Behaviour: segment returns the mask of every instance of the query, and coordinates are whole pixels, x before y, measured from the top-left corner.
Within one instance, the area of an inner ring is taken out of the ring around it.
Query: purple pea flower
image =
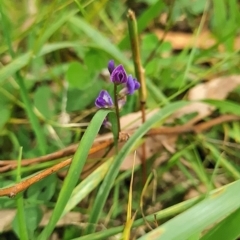
[[[99,94],[95,102],[96,107],[101,108],[112,108],[113,106],[113,102],[111,97],[107,91],[106,90],[102,90]]]
[[[127,75],[123,66],[121,65],[120,65],[115,68],[114,69],[111,74],[110,77],[111,81],[116,84],[122,84],[127,82]]]
[[[110,74],[112,74],[113,70],[115,69],[115,65],[114,60],[110,60],[108,63],[108,69]]]
[[[140,84],[137,80],[132,77],[132,75],[129,75],[128,78],[128,80],[126,84],[127,92],[127,94],[131,94],[130,95],[134,93],[134,91],[140,88]]]

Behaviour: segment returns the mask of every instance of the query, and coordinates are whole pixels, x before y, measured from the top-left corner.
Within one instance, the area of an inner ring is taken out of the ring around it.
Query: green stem
[[[16,197],[17,209],[17,215],[19,230],[19,235],[22,240],[29,240],[28,235],[26,221],[24,210],[24,205],[23,194],[21,193]],[[18,157],[17,168],[16,181],[18,184],[21,180],[21,167],[22,151],[22,147],[20,147],[19,155]]]
[[[139,90],[140,96],[140,105],[142,116],[142,122],[143,124],[146,120],[146,113],[145,109],[147,94],[146,84],[145,79],[144,70],[141,63],[140,49],[139,42],[138,29],[135,14],[132,10],[128,10],[128,26],[132,52],[134,64],[135,72],[137,78],[140,82],[141,86]],[[142,164],[142,177],[143,185],[145,184],[147,172],[146,169],[146,147],[145,142],[143,142],[142,147],[142,156],[141,160]]]
[[[121,130],[120,119],[119,107],[118,102],[118,95],[117,88],[117,84],[114,84],[114,102],[116,113],[117,119],[118,133],[117,138],[119,138],[119,134]]]

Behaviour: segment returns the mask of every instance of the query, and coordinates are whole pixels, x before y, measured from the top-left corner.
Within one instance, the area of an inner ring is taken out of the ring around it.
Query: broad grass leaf
[[[240,235],[240,230],[239,226],[240,218],[240,208],[239,208],[227,217],[217,224],[204,235],[201,239],[202,240],[225,239],[223,240],[233,240],[237,239]]]
[[[156,240],[167,240],[172,239],[185,240],[192,236],[192,235],[205,229],[223,218],[227,216],[240,207],[240,190],[239,192],[240,184],[240,179],[219,189],[212,191],[212,193],[199,203],[194,206],[186,211],[182,213],[145,235],[138,239],[141,240],[149,240],[147,239]]]

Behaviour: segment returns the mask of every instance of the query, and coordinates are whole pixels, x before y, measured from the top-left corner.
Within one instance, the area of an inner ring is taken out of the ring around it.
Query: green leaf
[[[42,113],[45,118],[52,119],[50,118],[54,115],[55,109],[54,110],[55,105],[52,99],[52,91],[50,87],[48,86],[41,86],[39,87],[38,87],[34,95],[34,103],[37,109]]]
[[[201,238],[201,240],[211,240],[216,239],[233,240],[237,239],[240,235],[240,230],[239,226],[240,220],[240,208],[238,209],[227,217],[222,221],[216,225]]]
[[[74,89],[69,88],[68,90],[67,97],[68,101],[67,102],[67,110],[68,112],[84,110],[88,105],[92,105],[99,93],[102,88],[102,82],[98,82],[98,83],[93,82],[92,84],[94,84],[94,87],[90,86],[84,90]]]
[[[30,187],[27,191],[26,194],[27,194],[27,198],[31,198],[37,200],[49,201],[52,197],[54,194],[56,187],[57,179],[56,174],[53,174],[49,176],[31,186]]]
[[[70,84],[71,85],[80,89],[83,90],[89,86],[92,83],[89,78],[90,73],[86,66],[84,66],[81,64],[77,62],[74,62],[70,63],[69,67],[66,73],[66,78],[67,80]]]
[[[181,240],[185,240],[192,236],[196,233],[200,232],[209,227],[213,224],[225,217],[240,207],[240,190],[240,180],[218,189],[214,191],[205,199],[191,208],[175,217],[142,237],[138,240],[149,240],[147,239],[155,240],[159,239],[163,240],[176,239]]]
[[[25,222],[27,229],[28,235],[30,239],[33,239],[34,233],[34,232],[37,228],[41,220],[43,215],[41,209],[38,207],[40,206],[29,206],[31,207],[26,207],[24,208],[24,212],[26,223]],[[12,226],[15,233],[19,236],[19,227],[17,218],[17,214],[13,220],[12,225]]]

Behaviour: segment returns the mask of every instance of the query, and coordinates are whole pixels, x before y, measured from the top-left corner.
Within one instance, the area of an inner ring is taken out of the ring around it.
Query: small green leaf
[[[70,85],[78,88],[82,90],[83,90],[88,87],[91,83],[91,74],[93,78],[95,76],[89,71],[87,67],[77,62],[72,62],[69,66],[69,67],[66,74],[67,81],[71,84]]]
[[[38,88],[34,95],[34,103],[37,108],[45,117],[50,119],[53,116],[54,112],[54,107],[55,105],[52,100],[52,92],[50,88],[51,87],[46,86],[42,86]]]
[[[42,218],[42,213],[41,209],[37,206],[31,206],[29,207],[25,207],[24,209],[24,213],[26,221],[27,230],[28,232],[28,236],[31,238],[29,239],[33,239],[34,233],[34,232],[38,226]],[[17,213],[12,223],[12,226],[15,233],[19,236],[19,229],[17,217]]]
[[[31,186],[27,191],[27,197],[30,198],[37,200],[42,200],[47,201],[51,199],[55,191],[57,180],[56,176],[57,175],[53,174],[49,176]]]

